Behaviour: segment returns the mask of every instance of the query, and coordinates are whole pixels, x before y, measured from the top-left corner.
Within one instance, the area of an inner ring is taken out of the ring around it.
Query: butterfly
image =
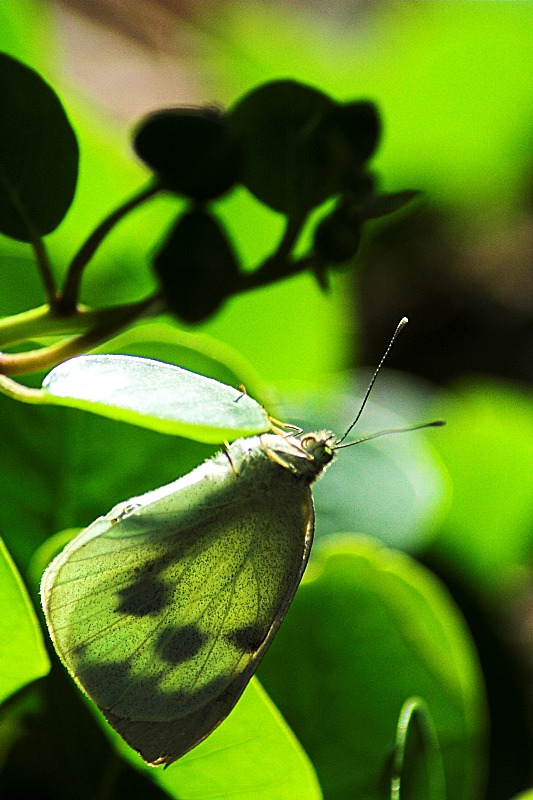
[[[326,432],[298,437],[270,434],[238,440],[227,449],[175,482],[118,505],[75,538],[45,571],[41,589],[43,606],[51,636],[59,656],[80,687],[92,698],[110,723],[147,762],[154,765],[171,763],[205,738],[230,712],[259,664],[292,600],[310,554],[314,525],[311,483],[334,458],[334,439]]]
[[[118,505],[75,537],[45,570],[41,585],[42,604],[51,637],[59,656],[78,685],[93,700],[115,730],[151,765],[169,765],[205,739],[230,713],[267,650],[295,594],[309,558],[314,530],[314,512],[311,485],[331,464],[347,433],[339,440],[328,431],[289,433],[278,431],[236,440],[220,453],[176,481]],[[378,367],[358,414],[358,419],[372,386]]]

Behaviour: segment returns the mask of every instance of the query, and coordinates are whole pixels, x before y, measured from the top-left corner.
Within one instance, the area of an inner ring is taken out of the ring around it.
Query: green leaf
[[[147,321],[126,330],[94,351],[104,354],[114,353],[140,356],[179,365],[183,368],[234,386],[243,385],[250,396],[261,398],[267,395],[267,390],[260,376],[247,360],[235,349],[228,344],[206,333],[191,332],[178,329],[173,321],[161,319],[157,321]]]
[[[224,116],[216,107],[167,109],[151,115],[139,125],[134,136],[134,147],[136,152],[157,174],[164,188],[195,200],[211,200],[227,192],[237,180],[239,169],[239,150],[228,134]]]
[[[349,535],[328,540],[315,549],[302,584],[258,674],[313,761],[326,798],[363,797],[367,800],[382,800],[384,772],[394,745],[398,718],[406,697],[423,696],[432,717],[442,750],[448,797],[470,800],[478,799],[484,765],[485,710],[482,678],[468,630],[447,592],[429,572],[403,554],[385,549],[375,541]]]
[[[361,164],[373,155],[377,147],[381,132],[381,122],[375,105],[368,101],[355,101],[336,105],[326,114],[324,125],[328,148],[331,156],[331,163],[335,165],[339,173],[344,176],[344,181],[348,189],[351,175],[357,178]]]
[[[105,726],[125,758],[140,769],[148,772],[161,787],[178,800],[208,800],[221,797],[238,800],[245,797],[269,800],[274,797],[278,800],[319,800],[322,796],[313,767],[298,741],[255,677],[250,683],[232,714],[203,742],[168,769],[151,770],[110,728]]]
[[[3,542],[0,539],[0,663],[2,667],[0,671],[0,703],[27,684],[47,674],[50,666],[40,627],[27,592]]]
[[[479,588],[490,593],[512,590],[530,571],[533,522],[531,499],[533,493],[533,394],[529,391],[494,381],[473,381],[462,386],[438,404],[438,411],[448,423],[435,442],[449,473],[453,489],[449,512],[434,544],[446,558],[460,565]]]
[[[393,760],[393,775],[391,783],[391,800],[446,800],[445,785],[440,748],[430,713],[422,698],[410,698],[403,705],[399,716]]]
[[[179,217],[170,234],[154,258],[154,268],[158,276],[166,300],[171,310],[182,320],[189,323],[199,322],[212,315],[235,289],[239,275],[239,263],[223,227],[210,213],[197,209],[184,214]]]
[[[0,115],[2,122],[0,133],[0,232],[15,239],[27,241],[51,232],[59,225],[69,208],[76,188],[78,164],[78,147],[75,135],[57,95],[37,73],[4,53],[0,53]]]
[[[258,403],[242,391],[173,365],[132,356],[116,355],[93,355],[74,358],[60,364],[47,375],[43,382],[44,402],[78,408],[115,419],[208,443],[219,443],[266,431],[271,428],[267,413]]]

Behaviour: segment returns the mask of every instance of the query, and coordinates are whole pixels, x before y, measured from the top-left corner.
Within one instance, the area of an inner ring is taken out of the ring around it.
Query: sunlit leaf
[[[79,356],[62,363],[49,373],[43,382],[46,402],[74,407],[163,432],[184,436],[205,442],[218,443],[269,430],[271,426],[265,411],[259,404],[242,391],[173,365],[132,356],[110,355]]]
[[[313,766],[279,712],[256,679],[252,679],[235,710],[209,738],[167,770],[150,770],[135,753],[124,745],[116,734],[112,736],[126,759],[154,777],[157,783],[178,800],[214,800],[222,795],[229,800],[247,797],[268,800],[274,797],[280,800],[319,800],[322,796]]]
[[[0,541],[0,703],[30,682],[45,675],[50,667],[40,628],[36,615],[21,579],[2,541]]]

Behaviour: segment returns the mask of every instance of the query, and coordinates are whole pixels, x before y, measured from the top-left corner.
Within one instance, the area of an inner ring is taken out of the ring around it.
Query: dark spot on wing
[[[192,709],[208,704],[225,702],[234,695],[228,688],[228,675],[221,675],[208,682],[204,685],[195,689],[177,689],[173,691],[165,691],[161,689],[159,679],[154,677],[147,677],[142,679],[136,678],[132,686],[136,696],[142,696],[142,706],[147,714],[156,709],[164,708],[166,715],[170,716],[174,715],[178,716],[190,713]]]
[[[257,625],[249,625],[236,630],[226,636],[226,639],[235,647],[242,651],[252,653],[259,649],[266,635],[263,629]]]
[[[168,713],[173,713],[177,715],[190,711],[191,707],[198,707],[208,703],[208,704],[223,702],[232,694],[228,690],[228,675],[222,675],[213,679],[203,686],[193,691],[181,691],[169,692],[159,693],[164,699],[164,705]]]
[[[197,626],[192,624],[181,627],[170,627],[163,631],[159,638],[156,649],[160,657],[172,665],[176,665],[187,661],[195,657],[201,649],[209,637],[200,631]]]
[[[115,610],[118,613],[127,614],[138,617],[157,614],[171,603],[172,588],[159,578],[145,574],[130,585],[119,591],[120,600]]]
[[[93,663],[80,670],[78,676],[88,694],[97,696],[100,705],[112,704],[128,685],[131,680],[129,665],[127,661],[118,661],[111,663]]]

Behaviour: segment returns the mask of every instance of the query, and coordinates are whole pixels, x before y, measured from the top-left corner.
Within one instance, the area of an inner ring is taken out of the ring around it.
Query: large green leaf
[[[4,53],[0,53],[0,114],[2,121],[0,129],[0,233],[25,242],[51,232],[59,225],[69,208],[76,188],[78,161],[78,147],[75,135],[57,95],[36,72]]]
[[[221,797],[238,800],[242,798],[289,800],[319,800],[322,796],[313,767],[300,745],[274,705],[256,679],[252,679],[235,709],[227,719],[200,745],[166,770],[152,770],[113,733],[118,746],[131,763],[152,775],[157,783],[168,792],[171,797],[181,800],[208,800]]]
[[[264,409],[245,393],[214,380],[170,364],[134,356],[116,355],[93,355],[74,358],[60,364],[49,373],[43,382],[44,402],[74,407],[126,422],[210,443],[217,443],[270,430],[271,424]]]
[[[390,754],[395,742],[397,721],[406,698],[417,696],[424,700],[431,715],[442,754],[448,797],[469,800],[477,798],[484,767],[483,735],[485,728],[484,696],[481,675],[469,633],[454,604],[439,582],[432,575],[405,555],[384,548],[376,542],[352,535],[328,540],[318,548],[296,596],[258,675],[310,755],[328,800],[383,800],[384,783],[391,780]]]
[[[0,703],[27,684],[45,675],[49,668],[49,662],[40,627],[27,592],[3,542],[0,539]]]
[[[464,385],[438,403],[438,411],[449,423],[435,441],[449,472],[453,488],[451,505],[435,544],[447,558],[459,563],[478,587],[491,593],[513,588],[524,576],[524,568],[530,570],[533,539],[533,511],[531,503],[533,492],[533,396],[530,392],[498,382],[477,380]]]

